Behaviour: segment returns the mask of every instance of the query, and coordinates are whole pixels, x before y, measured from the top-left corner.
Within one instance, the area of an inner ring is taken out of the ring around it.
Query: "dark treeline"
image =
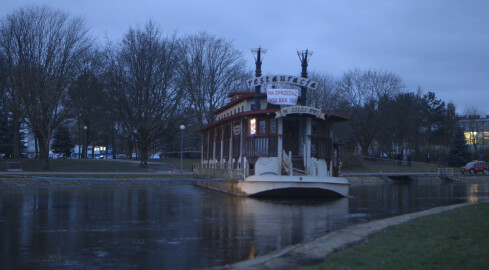
[[[90,36],[83,20],[71,17],[66,13],[46,7],[30,7],[20,9],[2,18],[0,29],[0,57],[1,121],[5,121],[0,133],[2,153],[9,153],[14,157],[22,157],[21,128],[25,125],[34,136],[36,144],[36,156],[45,159],[45,167],[49,169],[49,150],[55,134],[66,134],[62,132],[68,126],[75,144],[84,145],[83,156],[87,157],[87,145],[112,145],[114,158],[117,152],[130,155],[133,149],[138,149],[142,166],[147,167],[148,153],[153,149],[177,150],[173,142],[178,138],[180,125],[185,124],[189,147],[198,149],[199,139],[193,130],[213,119],[213,111],[222,105],[228,93],[240,89],[246,75],[245,66],[241,53],[234,48],[230,42],[206,33],[202,33],[181,37],[163,35],[157,25],[151,21],[141,28],[130,28],[120,41],[109,42],[101,49]],[[66,154],[57,144],[53,150]]]
[[[74,18],[63,12],[46,7],[31,7],[20,9],[2,18],[0,28],[0,123],[0,153],[8,153],[17,158],[22,156],[22,127],[27,127],[35,139],[36,156],[45,160],[45,167],[49,169],[49,148],[70,156],[63,144],[50,145],[54,138],[73,137],[66,144],[84,145],[81,154],[87,157],[87,145],[112,145],[114,159],[117,153],[131,154],[133,149],[138,149],[142,166],[147,167],[148,153],[156,150],[179,151],[180,125],[186,125],[186,149],[200,150],[200,137],[193,132],[201,126],[214,120],[214,111],[225,103],[228,93],[246,89],[244,82],[253,73],[247,70],[242,53],[234,48],[230,42],[204,32],[187,36],[163,35],[159,26],[151,21],[141,28],[130,28],[121,39],[98,46],[89,34],[83,19]],[[338,126],[337,134],[342,138],[346,149],[368,155],[378,155],[405,152],[414,155],[421,155],[429,151],[447,152],[456,122],[455,107],[436,98],[434,93],[412,93],[403,88],[401,79],[393,73],[354,69],[346,72],[339,80],[319,73],[310,76],[319,82],[318,90],[309,92],[309,105],[342,112],[352,117],[352,121]]]
[[[381,156],[393,158],[408,157],[420,160],[430,153],[440,159],[446,156],[455,130],[458,126],[455,107],[451,102],[447,104],[436,96],[432,91],[422,95],[420,88],[415,92],[411,92],[405,89],[400,78],[395,74],[388,72],[381,72],[369,70],[365,71],[354,69],[344,73],[342,77],[336,80],[330,77],[314,74],[313,78],[322,83],[317,92],[310,93],[312,105],[323,108],[342,112],[350,116],[352,120],[336,127],[335,134],[342,139],[346,149],[366,156]]]

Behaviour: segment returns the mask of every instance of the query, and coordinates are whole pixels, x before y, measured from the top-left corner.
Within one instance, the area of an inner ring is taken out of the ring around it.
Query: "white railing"
[[[283,155],[283,159],[282,161],[285,166],[286,169],[290,176],[291,175],[293,174],[293,168],[291,156],[292,156],[292,152],[290,150],[288,156],[284,149],[282,155]]]

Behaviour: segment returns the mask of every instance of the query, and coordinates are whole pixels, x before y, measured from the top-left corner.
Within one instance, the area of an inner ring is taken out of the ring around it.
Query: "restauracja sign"
[[[307,78],[299,77],[288,75],[268,75],[270,76],[266,76],[256,77],[247,81],[249,87],[262,86],[260,85],[271,84],[280,83],[291,84],[312,89],[315,90],[318,83]]]

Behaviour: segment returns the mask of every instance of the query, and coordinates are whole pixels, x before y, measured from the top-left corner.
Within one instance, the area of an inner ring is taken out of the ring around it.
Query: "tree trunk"
[[[34,135],[35,147],[35,158],[38,159],[39,159],[39,140],[37,135]]]
[[[13,122],[13,157],[16,158],[21,158],[20,139],[20,121],[16,119],[14,119]]]
[[[115,131],[113,127],[111,129],[111,136],[112,152],[112,157],[115,161],[116,157],[116,148]]]
[[[132,142],[133,141],[128,141],[127,144],[128,149],[127,150],[127,157],[130,159],[132,159],[133,146],[134,146]]]
[[[140,167],[143,168],[148,168],[148,153],[149,147],[148,142],[144,142],[142,143],[141,144],[141,160]]]
[[[369,147],[369,143],[360,143],[360,145],[362,148],[362,155],[365,156],[369,156],[369,152],[368,151]]]
[[[38,136],[39,140],[40,156],[44,161],[44,165],[43,169],[45,170],[49,170],[50,169],[49,160],[49,139],[45,139],[44,136],[40,135]]]

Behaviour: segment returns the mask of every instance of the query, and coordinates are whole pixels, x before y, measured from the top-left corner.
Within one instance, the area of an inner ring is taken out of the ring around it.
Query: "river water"
[[[15,188],[0,188],[0,269],[191,269],[225,265],[262,255],[287,246],[311,240],[333,230],[365,221],[427,209],[437,206],[489,199],[489,184],[438,183],[422,181],[412,183],[357,185],[350,186],[350,198],[323,200],[294,199],[268,200],[237,197],[187,184],[175,184],[93,187],[49,187],[21,189]]]

